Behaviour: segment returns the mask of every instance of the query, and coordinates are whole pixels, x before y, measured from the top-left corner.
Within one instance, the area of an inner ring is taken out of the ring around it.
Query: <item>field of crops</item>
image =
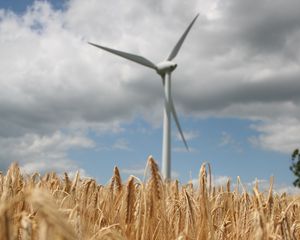
[[[116,167],[110,182],[107,186],[100,185],[92,179],[81,179],[78,173],[72,180],[66,173],[63,178],[52,172],[41,177],[38,173],[31,176],[22,176],[19,168],[15,163],[10,167],[7,173],[0,175],[0,240],[25,239],[47,240],[64,239],[188,239],[235,239],[239,240],[258,239],[300,239],[300,201],[297,196],[281,195],[274,194],[271,182],[269,191],[261,193],[256,185],[250,193],[245,190],[240,182],[235,183],[233,187],[229,181],[224,187],[213,187],[210,180],[210,168],[206,165],[201,165],[197,187],[191,184],[181,185],[178,181],[166,182],[162,181],[157,165],[150,156],[147,163],[148,176],[144,182],[132,176],[123,183]]]

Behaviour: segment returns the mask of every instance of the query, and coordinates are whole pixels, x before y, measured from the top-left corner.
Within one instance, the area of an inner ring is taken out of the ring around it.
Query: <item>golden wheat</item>
[[[300,198],[290,195],[273,193],[273,178],[271,178],[269,191],[261,192],[257,183],[251,193],[247,192],[238,176],[237,183],[233,185],[229,180],[225,186],[212,186],[210,164],[204,164],[200,167],[198,183],[196,187],[191,183],[182,186],[177,180],[164,182],[161,177],[155,160],[150,156],[147,163],[150,175],[144,182],[131,175],[127,181],[122,183],[119,171],[115,166],[110,183],[105,186],[97,184],[95,180],[81,178],[78,171],[72,180],[66,172],[62,178],[53,172],[42,176],[36,173],[31,176],[23,176],[17,164],[12,164],[6,174],[0,173],[0,240],[29,240],[84,239],[92,240],[103,239],[197,239],[203,240],[214,239],[258,240],[263,239],[300,239]]]

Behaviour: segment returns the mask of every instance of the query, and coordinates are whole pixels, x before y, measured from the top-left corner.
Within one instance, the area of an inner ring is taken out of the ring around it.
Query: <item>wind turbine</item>
[[[141,56],[113,49],[99,45],[89,42],[89,44],[96,47],[111,53],[127,59],[150,68],[154,69],[161,77],[164,88],[164,110],[163,133],[162,161],[162,175],[165,180],[169,180],[171,176],[171,114],[172,114],[182,139],[187,150],[189,149],[179,122],[171,94],[171,73],[176,69],[177,65],[176,63],[172,61],[177,55],[185,39],[197,18],[200,14],[197,14],[187,28],[176,44],[167,58],[163,61],[157,64],[155,64],[149,60]]]

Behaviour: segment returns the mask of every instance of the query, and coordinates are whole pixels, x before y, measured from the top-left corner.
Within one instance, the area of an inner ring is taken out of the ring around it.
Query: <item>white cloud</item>
[[[246,191],[251,192],[256,183],[258,184],[258,188],[260,192],[268,192],[270,188],[270,180],[264,179],[256,179],[256,180],[249,182],[242,182],[242,184]],[[273,192],[276,194],[280,194],[285,193],[295,195],[300,194],[300,189],[291,185],[289,185],[285,183],[277,183],[275,182],[273,186]],[[216,175],[212,175],[212,185],[217,187],[220,186],[226,186],[228,180],[231,180],[231,189],[235,188],[237,186],[236,182],[232,181],[231,177],[229,176]],[[199,184],[199,178],[195,178],[190,181],[192,182],[194,186],[198,186]],[[242,186],[240,184],[240,191],[242,190]]]
[[[128,151],[132,151],[132,148],[130,148],[130,145],[127,139],[123,138],[117,138],[115,141],[115,142],[109,145],[110,144],[104,143],[100,144],[98,143],[96,150],[97,151],[99,152],[104,151],[113,151],[117,150]],[[117,135],[115,136],[117,137]]]
[[[214,186],[222,186],[226,185],[229,179],[231,179],[230,177],[226,176],[214,176],[213,174],[213,182]]]
[[[178,179],[180,177],[180,173],[176,171],[171,171],[171,175],[172,179]]]
[[[193,152],[197,152],[198,150],[189,146],[189,147],[188,151],[185,147],[172,147],[172,151],[174,152],[183,153]]]
[[[231,143],[232,143],[233,140],[230,134],[226,132],[222,132],[222,136],[221,141],[219,145],[221,146],[225,146]]]
[[[282,184],[282,185],[277,186],[274,190],[276,190],[274,191],[280,194],[285,193],[293,195],[299,195],[300,193],[300,189],[296,187],[291,186]]]
[[[70,178],[74,178],[76,175],[78,171],[80,178],[91,178],[93,177],[89,176],[85,170],[86,169],[80,168],[75,168],[74,166],[73,170],[69,170],[67,173]]]
[[[183,135],[184,135],[186,141],[190,141],[198,138],[199,136],[199,132],[197,131],[183,131]],[[182,140],[181,136],[179,132],[177,132],[176,137],[176,138],[178,141],[182,141]]]
[[[273,186],[273,189],[274,193],[279,194],[285,193],[294,195],[299,194],[300,194],[300,189],[291,185],[285,184],[287,183],[277,183],[275,182]],[[248,190],[251,190],[255,185],[257,182],[259,191],[264,192],[265,192],[269,191],[270,187],[270,180],[264,179],[257,179],[253,181],[246,184],[246,185],[248,188]]]
[[[127,175],[133,175],[140,176],[144,176],[145,172],[145,169],[144,168],[140,168],[134,169],[136,168],[130,169],[128,169],[124,168],[126,169],[121,169],[121,173],[123,173]]]
[[[221,147],[229,147],[233,149],[235,151],[242,154],[243,150],[240,143],[234,139],[232,135],[227,132],[223,131],[221,134],[221,139],[219,145]]]
[[[121,138],[122,139],[117,139],[115,143],[113,144],[112,149],[116,149],[121,150],[131,151],[132,150],[129,146],[129,142],[125,139]]]
[[[146,173],[147,176],[148,173],[146,172],[145,172],[145,168],[136,168],[132,167],[134,168],[127,168],[121,169],[121,173],[128,175],[134,175],[140,177],[144,177]],[[171,171],[171,176],[173,179],[177,179],[180,175],[177,171]]]
[[[197,12],[202,13],[185,42],[177,59],[178,65],[172,81],[174,99],[178,113],[194,117],[226,116],[264,121],[255,128],[260,134],[254,141],[262,147],[276,151],[288,152],[299,143],[297,125],[300,120],[299,76],[300,72],[300,44],[300,3],[293,0],[281,1],[254,0],[248,3],[236,0],[220,1],[197,0],[185,1],[145,1],[131,0],[125,1],[93,0],[89,1],[69,0],[65,10],[53,10],[47,1],[37,1],[21,16],[8,11],[0,10],[0,116],[0,137],[3,144],[17,145],[24,140],[26,146],[29,136],[37,136],[43,145],[43,136],[51,137],[62,129],[105,131],[121,131],[123,123],[130,122],[138,115],[157,127],[162,122],[163,92],[160,79],[155,72],[103,52],[88,45],[86,41],[93,41],[122,50],[140,54],[155,62],[159,62],[167,56],[187,25]],[[16,157],[26,159],[29,151],[19,152]],[[64,156],[68,148],[58,150],[57,156]],[[11,154],[7,150],[2,153],[3,158],[10,159]],[[192,139],[199,136],[191,133],[186,133],[186,137]],[[282,116],[288,116],[289,120],[282,121]]]
[[[0,154],[1,166],[5,168],[11,161],[18,161],[25,173],[29,173],[37,171],[41,171],[41,172],[53,170],[60,172],[65,171],[71,171],[77,169],[75,165],[68,156],[68,151],[75,148],[93,148],[96,144],[81,133],[69,133],[55,132],[54,134],[41,136],[36,134],[27,134],[20,138],[0,138],[0,147],[2,150]]]
[[[291,154],[295,149],[300,147],[299,142],[300,144],[300,121],[297,119],[291,119],[283,119],[269,122],[253,126],[253,128],[259,132],[259,136],[250,138],[250,142],[253,144],[268,150],[279,151],[285,153]]]
[[[212,175],[212,185],[217,187],[220,186],[224,186],[228,183],[226,182],[232,178],[228,176],[216,175]],[[195,186],[199,186],[199,179],[197,178],[192,179],[191,181]]]

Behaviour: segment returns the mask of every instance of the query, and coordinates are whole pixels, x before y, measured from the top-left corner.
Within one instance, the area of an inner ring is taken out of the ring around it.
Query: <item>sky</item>
[[[197,179],[201,163],[211,163],[215,184],[223,184],[229,177],[234,181],[239,175],[245,184],[250,186],[256,180],[266,186],[273,175],[278,191],[296,191],[292,186],[294,176],[289,169],[292,151],[300,145],[300,54],[300,2],[296,0],[192,0],[188,1],[170,0],[112,0],[58,0],[44,1],[22,0],[1,0],[0,5],[0,168],[4,172],[12,162],[17,161],[25,173],[53,171],[73,173],[79,169],[82,176],[91,177],[104,184],[110,180],[114,165],[118,166],[125,181],[132,174],[143,179],[147,159],[150,154],[161,165],[163,102],[163,89],[158,75],[152,70],[97,49],[87,44],[88,41],[143,56],[156,63],[166,58],[181,35],[196,14],[200,14],[175,60],[178,65],[172,76],[172,94],[182,128],[191,150],[186,151],[173,121],[172,125],[172,176],[184,183]]]

